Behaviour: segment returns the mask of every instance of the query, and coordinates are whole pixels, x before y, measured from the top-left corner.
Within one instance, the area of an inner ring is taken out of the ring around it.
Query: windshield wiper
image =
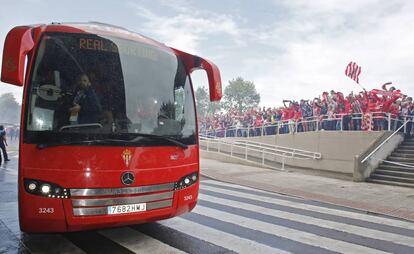
[[[169,137],[152,134],[139,133],[135,133],[133,134],[138,136],[128,141],[133,142],[135,142],[139,140],[143,137],[149,138],[160,139],[166,141],[167,141],[180,147],[183,149],[187,149],[188,147],[189,146],[173,138]]]
[[[69,145],[90,145],[108,143],[129,143],[130,141],[119,139],[98,139],[94,140],[73,140],[51,143],[39,143],[35,146],[40,150],[48,147],[62,146]]]
[[[37,144],[37,148],[41,150],[42,149],[50,147],[62,146],[69,145],[90,145],[101,144],[116,143],[120,144],[131,143],[136,143],[142,139],[143,137],[146,138],[155,138],[168,141],[182,148],[182,149],[186,149],[189,147],[185,144],[180,142],[179,141],[169,137],[160,136],[152,134],[148,134],[138,133],[138,136],[130,140],[118,139],[106,139],[84,140],[66,140],[61,142],[47,143],[39,143]]]
[[[68,125],[62,126],[59,130],[59,131],[63,131],[68,129],[77,128],[103,128],[103,126],[101,124],[97,123],[90,123],[88,124],[78,124]]]

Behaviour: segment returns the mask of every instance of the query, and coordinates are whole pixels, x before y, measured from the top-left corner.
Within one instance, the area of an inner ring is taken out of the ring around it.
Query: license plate
[[[108,211],[108,214],[112,215],[113,214],[121,214],[139,212],[146,211],[146,203],[139,203],[141,204],[137,204],[121,205],[111,206],[107,207]]]

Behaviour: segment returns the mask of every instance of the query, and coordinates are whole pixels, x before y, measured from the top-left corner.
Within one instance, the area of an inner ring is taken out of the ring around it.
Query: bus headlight
[[[198,177],[198,173],[196,172],[194,173],[192,173],[183,177],[177,182],[176,181],[174,189],[177,190],[178,190],[189,187],[190,186],[197,182]]]
[[[46,195],[50,193],[51,187],[49,184],[45,184],[41,185],[41,193],[45,195]]]
[[[31,192],[36,190],[37,186],[37,183],[35,182],[30,182],[27,187],[30,192],[31,190]]]
[[[64,199],[70,197],[70,190],[62,187],[56,184],[39,180],[29,179],[24,179],[24,185],[25,189],[28,193],[45,197],[52,198],[60,198]]]

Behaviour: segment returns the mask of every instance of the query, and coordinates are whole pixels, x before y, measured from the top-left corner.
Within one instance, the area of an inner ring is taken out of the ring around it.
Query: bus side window
[[[174,90],[174,94],[175,100],[174,104],[175,106],[175,120],[180,121],[183,119],[184,115],[185,94],[185,93],[184,89],[182,86]]]

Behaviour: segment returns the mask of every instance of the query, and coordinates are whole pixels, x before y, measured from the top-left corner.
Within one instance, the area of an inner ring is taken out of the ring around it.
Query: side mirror
[[[33,49],[34,45],[33,39],[31,34],[32,28],[27,26],[21,26],[13,28],[7,35],[4,44],[1,77],[1,81],[15,85],[19,86],[23,86],[24,82],[24,75],[25,59],[28,53]]]
[[[222,96],[222,86],[220,72],[217,66],[213,63],[207,60],[194,55],[189,54],[185,52],[172,48],[171,49],[179,56],[180,56],[189,72],[190,73],[195,70],[199,69],[203,69],[206,71],[209,82],[210,100],[213,101],[219,101]]]

